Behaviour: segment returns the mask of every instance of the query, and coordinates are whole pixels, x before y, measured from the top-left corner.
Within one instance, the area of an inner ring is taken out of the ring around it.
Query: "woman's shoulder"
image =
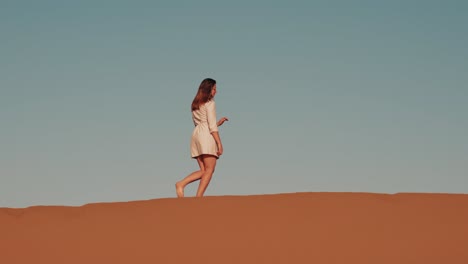
[[[210,107],[215,106],[215,101],[212,99],[208,101],[203,105],[206,107]]]

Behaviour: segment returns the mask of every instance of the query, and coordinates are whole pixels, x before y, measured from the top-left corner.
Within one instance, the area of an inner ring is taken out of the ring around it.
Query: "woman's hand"
[[[222,125],[225,121],[229,121],[227,117],[222,117],[217,123],[217,125],[218,127]]]
[[[217,155],[220,156],[223,154],[223,146],[221,145],[218,146]]]

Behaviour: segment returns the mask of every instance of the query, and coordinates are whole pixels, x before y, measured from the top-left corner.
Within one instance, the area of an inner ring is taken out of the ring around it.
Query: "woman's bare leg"
[[[201,178],[197,192],[197,197],[202,197],[210,181],[215,169],[217,159],[215,156],[207,155],[203,155],[202,159],[204,167],[204,171],[202,175],[201,174]]]
[[[204,171],[204,165],[201,157],[197,157],[197,161],[199,165],[200,169],[200,170],[193,172],[186,177],[182,180],[176,183],[176,192],[178,197],[184,197],[184,189],[186,185],[201,178]]]

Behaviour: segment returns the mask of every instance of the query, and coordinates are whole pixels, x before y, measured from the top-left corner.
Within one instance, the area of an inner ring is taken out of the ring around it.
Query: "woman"
[[[216,94],[216,81],[212,79],[208,78],[202,81],[200,85],[197,93],[191,105],[192,117],[195,127],[192,134],[191,143],[191,157],[197,160],[200,170],[193,172],[182,180],[176,183],[176,192],[178,197],[184,197],[184,189],[186,185],[201,178],[196,197],[202,197],[210,181],[215,169],[217,159],[223,154],[223,148],[218,131],[218,126],[229,120],[225,117],[221,118],[217,123],[216,118],[216,110],[215,103],[213,99]]]

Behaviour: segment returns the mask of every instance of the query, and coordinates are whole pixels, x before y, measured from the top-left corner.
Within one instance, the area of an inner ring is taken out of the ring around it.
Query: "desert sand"
[[[210,196],[202,198],[170,198],[139,201],[89,204],[77,207],[65,206],[36,206],[25,208],[0,208],[0,263],[10,264],[23,263],[71,264],[76,263],[139,263],[214,263],[218,264],[229,263],[361,263],[412,263],[437,263],[468,264],[468,194],[405,193],[391,194],[325,192],[243,196]]]

